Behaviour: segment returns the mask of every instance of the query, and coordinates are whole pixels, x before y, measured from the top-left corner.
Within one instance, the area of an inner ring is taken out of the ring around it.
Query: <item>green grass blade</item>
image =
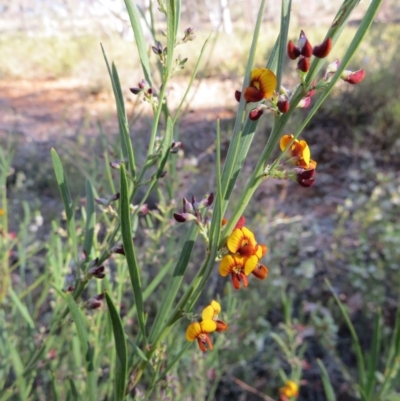
[[[120,212],[121,232],[125,254],[133,292],[139,324],[142,335],[146,342],[146,335],[143,300],[142,293],[141,280],[139,268],[137,261],[136,254],[132,238],[132,229],[130,213],[130,201],[128,189],[128,184],[124,165],[121,165],[120,172],[121,187],[120,190]]]
[[[59,187],[63,203],[67,219],[68,232],[72,242],[74,258],[77,266],[79,266],[78,261],[78,250],[76,233],[74,213],[74,209],[70,194],[69,188],[62,163],[55,149],[51,148],[51,154],[52,160],[57,182]]]
[[[371,345],[372,348],[368,356],[367,361],[367,373],[365,393],[366,393],[367,399],[371,399],[371,397],[374,393],[375,389],[376,377],[376,372],[378,368],[379,359],[380,353],[381,340],[382,328],[382,314],[380,308],[376,315],[374,325],[373,335]]]
[[[217,247],[219,242],[219,237],[221,232],[222,210],[222,193],[221,170],[221,138],[220,121],[218,118],[217,122],[216,137],[216,166],[215,170],[216,174],[217,192],[215,198],[215,202],[212,219],[210,226],[209,242],[212,247]]]
[[[92,249],[94,236],[94,230],[96,221],[96,217],[94,196],[93,187],[89,179],[87,179],[86,182],[86,221],[84,243],[83,248],[87,257],[89,257]]]
[[[396,376],[397,370],[399,368],[400,354],[400,298],[399,298],[396,315],[395,325],[390,343],[389,351],[388,356],[385,363],[385,379],[380,389],[378,399],[385,399],[388,391],[390,391],[391,384]]]
[[[151,344],[156,339],[163,329],[162,326],[168,315],[175,298],[182,284],[184,274],[188,266],[190,257],[193,250],[194,244],[198,234],[198,229],[196,225],[192,223],[188,233],[184,237],[184,243],[182,247],[180,246],[176,249],[181,249],[181,252],[173,273],[169,281],[161,303],[161,308],[159,309],[153,324],[150,339]]]
[[[280,32],[278,42],[279,40],[279,45],[277,55],[277,67],[276,71],[277,81],[277,86],[276,90],[279,92],[281,86],[283,70],[284,70],[284,61],[286,53],[286,47],[288,36],[288,31],[290,22],[291,6],[291,0],[283,0],[281,8],[281,17]]]
[[[75,385],[75,383],[71,378],[69,379],[68,380],[70,388],[70,392],[71,394],[72,400],[77,401],[79,401],[81,398]]]
[[[129,133],[129,125],[126,113],[123,96],[122,92],[118,72],[113,62],[110,68],[110,66],[104,49],[102,45],[101,46],[103,55],[109,74],[113,89],[114,96],[116,103],[119,126],[119,130],[121,143],[122,154],[122,158],[128,161],[129,166],[129,170],[131,174],[133,180],[136,176],[136,168],[135,159],[133,151],[132,145]]]
[[[152,86],[151,72],[147,49],[139,15],[136,5],[134,4],[132,0],[124,0],[127,9],[131,24],[133,30],[139,56],[145,78],[149,85]]]
[[[323,363],[320,359],[316,359],[320,370],[322,383],[323,385],[326,398],[327,401],[336,401],[336,396],[329,378],[329,375]]]
[[[166,0],[167,10],[167,59],[165,69],[166,79],[170,78],[176,40],[177,26],[178,21],[177,18],[177,12],[180,7],[178,5],[180,2],[180,0]]]
[[[17,309],[26,322],[28,326],[32,329],[34,329],[35,325],[33,320],[27,308],[20,300],[18,296],[10,286],[9,291],[10,297],[13,304]]]
[[[113,329],[115,346],[116,354],[116,363],[114,371],[115,375],[115,401],[121,401],[125,398],[125,394],[127,373],[127,348],[125,338],[125,334],[123,328],[121,319],[118,312],[113,303],[110,297],[106,291],[105,296],[112,324]]]
[[[363,354],[359,340],[353,324],[352,323],[348,313],[345,307],[335,292],[330,283],[326,278],[325,282],[332,293],[339,307],[343,317],[345,320],[351,334],[352,339],[355,350],[356,357],[359,375],[359,382],[361,392],[365,387],[366,382],[365,369],[365,363],[364,359]]]
[[[70,293],[66,293],[66,298],[70,312],[76,326],[78,337],[80,341],[83,355],[84,355],[87,374],[87,391],[88,397],[90,401],[97,401],[96,390],[96,384],[97,378],[95,374],[95,370],[93,360],[93,356],[94,354],[93,349],[89,342],[87,331],[85,325],[84,318],[75,301],[73,297]]]

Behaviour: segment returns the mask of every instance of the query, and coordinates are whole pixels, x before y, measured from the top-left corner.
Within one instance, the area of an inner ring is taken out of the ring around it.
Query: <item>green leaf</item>
[[[372,348],[369,353],[367,360],[367,370],[366,387],[365,392],[368,399],[375,393],[376,373],[378,367],[380,352],[382,329],[382,314],[380,308],[376,315],[374,325],[373,335],[371,345]]]
[[[127,9],[131,24],[134,34],[137,49],[139,54],[140,60],[145,78],[149,85],[152,86],[151,72],[147,49],[139,15],[136,5],[133,4],[132,0],[124,0]]]
[[[20,300],[18,296],[10,286],[9,289],[9,293],[13,304],[17,309],[28,325],[31,329],[35,329],[35,325],[31,316],[27,308]]]
[[[198,227],[192,222],[188,233],[182,237],[184,241],[183,246],[178,246],[177,249],[181,249],[181,252],[173,273],[166,287],[166,289],[162,299],[161,306],[158,311],[152,327],[150,338],[150,342],[153,343],[163,330],[163,324],[168,315],[172,305],[182,285],[183,278],[189,263],[190,257],[192,253],[195,241],[198,235]]]
[[[281,10],[281,19],[279,39],[279,50],[277,54],[277,68],[276,72],[277,80],[277,87],[276,89],[279,93],[280,89],[282,80],[282,76],[284,69],[284,62],[286,54],[287,43],[288,39],[288,31],[290,22],[291,6],[291,0],[283,0]]]
[[[336,401],[336,396],[329,378],[329,375],[323,363],[320,359],[317,359],[317,361],[321,374],[322,383],[323,385],[326,398],[327,401]]]
[[[119,127],[120,141],[121,139],[122,157],[123,159],[128,160],[129,166],[129,170],[131,174],[133,180],[136,176],[136,168],[135,159],[133,151],[132,144],[129,133],[129,126],[126,113],[123,96],[122,92],[118,73],[116,67],[113,62],[111,68],[102,45],[101,46],[102,50],[111,81],[117,109]]]
[[[167,60],[165,68],[167,76],[166,75],[167,80],[170,75],[171,75],[171,71],[174,54],[175,42],[176,42],[177,22],[177,5],[181,0],[166,0],[167,10]]]
[[[118,312],[113,303],[110,297],[106,291],[105,296],[111,320],[114,335],[114,339],[116,354],[116,363],[114,371],[115,375],[115,401],[122,401],[125,397],[126,384],[127,372],[127,348],[125,338],[125,334],[123,328],[121,319]]]
[[[69,188],[62,163],[55,149],[52,147],[51,152],[52,160],[58,186],[59,186],[60,191],[67,219],[67,226],[69,235],[72,241],[74,258],[77,266],[79,266],[78,259],[78,253],[76,232],[74,216],[74,209],[70,194]]]
[[[75,385],[75,382],[70,378],[68,380],[70,387],[70,391],[72,398],[73,401],[79,401],[81,399],[79,394]]]
[[[209,242],[212,247],[217,247],[219,242],[220,232],[221,234],[222,208],[222,193],[221,170],[221,138],[220,121],[218,118],[217,122],[216,137],[216,163],[215,170],[216,176],[217,192],[215,198],[215,202],[212,219],[210,226]]]
[[[85,359],[85,365],[87,373],[87,389],[88,397],[90,401],[97,401],[96,390],[96,384],[97,378],[95,374],[94,362],[93,361],[94,355],[94,351],[92,346],[90,345],[87,332],[84,321],[84,318],[75,301],[72,295],[70,293],[66,294],[66,298],[70,312],[75,324],[82,349],[82,353]]]
[[[140,328],[142,335],[146,342],[146,335],[143,300],[140,273],[132,237],[132,228],[130,214],[130,204],[127,179],[124,165],[122,163],[120,170],[120,182],[121,187],[120,200],[120,212],[121,232],[125,254],[127,262],[136,308],[137,315]]]
[[[88,258],[90,254],[93,246],[94,231],[96,219],[95,205],[93,189],[92,184],[88,178],[86,181],[86,221],[84,243],[83,248]]]

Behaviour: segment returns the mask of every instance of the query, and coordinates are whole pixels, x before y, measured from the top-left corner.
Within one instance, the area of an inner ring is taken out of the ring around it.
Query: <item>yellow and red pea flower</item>
[[[289,151],[292,159],[293,158],[297,166],[307,170],[316,168],[317,163],[311,159],[311,155],[309,147],[306,141],[302,140],[292,139],[295,137],[291,134],[289,135],[284,135],[280,140],[280,150],[285,151],[290,145]]]
[[[257,244],[254,234],[250,230],[245,227],[235,228],[227,240],[227,248],[230,253],[222,258],[219,268],[220,275],[224,277],[231,273],[233,287],[238,290],[241,286],[240,282],[243,282],[244,287],[248,287],[248,281],[247,276],[252,272],[258,279],[263,279],[268,275],[268,270],[266,267],[259,263],[260,258],[265,255],[267,248],[264,244]]]
[[[217,330],[217,323],[211,319],[207,319],[200,322],[194,322],[189,325],[186,331],[186,339],[191,342],[197,339],[198,344],[201,351],[205,352],[213,349],[213,345],[209,334]]]
[[[280,400],[285,401],[293,397],[297,397],[299,394],[299,386],[294,381],[290,380],[286,380],[284,386],[279,389],[280,396]]]
[[[249,86],[245,89],[244,93],[244,97],[247,102],[258,102],[264,99],[270,99],[274,93],[277,85],[277,79],[275,75],[271,70],[264,68],[257,68],[252,70],[250,82]]]
[[[221,306],[220,305],[217,301],[213,300],[210,305],[203,309],[202,316],[203,321],[206,320],[212,320],[216,322],[217,326],[216,331],[219,332],[223,331],[228,329],[228,324],[222,320],[218,319],[218,316],[221,310]]]

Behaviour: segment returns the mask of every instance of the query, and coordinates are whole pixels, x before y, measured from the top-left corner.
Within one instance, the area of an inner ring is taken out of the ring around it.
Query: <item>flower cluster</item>
[[[218,318],[218,316],[221,311],[221,306],[217,301],[213,300],[210,305],[203,309],[201,317],[201,321],[198,321],[190,323],[186,331],[186,339],[189,341],[193,341],[197,339],[198,344],[201,351],[205,352],[213,349],[213,345],[209,334],[213,332],[220,332],[228,329],[228,324]]]
[[[198,225],[206,225],[206,220],[209,220],[203,218],[201,212],[202,209],[210,207],[213,203],[214,195],[211,193],[205,196],[200,202],[196,201],[195,197],[193,195],[191,203],[185,198],[183,198],[183,213],[174,213],[173,216],[176,221],[182,223],[188,221],[194,221]]]
[[[328,37],[319,45],[312,47],[303,30],[301,30],[297,46],[290,40],[288,43],[287,48],[288,55],[291,60],[295,60],[299,58],[297,66],[298,70],[304,73],[308,72],[310,67],[310,60],[313,55],[318,58],[324,58],[330,53],[332,46],[332,40]]]
[[[308,187],[312,186],[315,182],[315,171],[317,164],[314,160],[311,159],[311,154],[309,146],[305,140],[299,140],[293,138],[295,137],[291,134],[282,136],[280,140],[280,147],[281,151],[288,151],[290,160],[296,167],[295,174],[297,181],[301,186]]]
[[[224,277],[231,273],[232,282],[235,289],[239,289],[242,281],[244,287],[248,287],[248,280],[247,276],[251,273],[259,279],[265,279],[268,274],[268,268],[259,262],[261,258],[267,253],[267,247],[262,244],[257,244],[254,234],[248,228],[244,227],[244,218],[241,218],[235,228],[228,238],[225,250],[227,252],[220,262],[219,271],[220,275]]]

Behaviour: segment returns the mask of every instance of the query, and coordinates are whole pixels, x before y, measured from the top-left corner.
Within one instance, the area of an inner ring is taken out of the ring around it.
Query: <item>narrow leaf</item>
[[[151,87],[152,85],[151,73],[149,60],[147,52],[147,48],[142,28],[139,14],[136,6],[132,0],[124,0],[127,9],[133,31],[139,55],[145,79]]]
[[[62,163],[55,149],[52,147],[51,152],[53,167],[55,172],[57,183],[59,187],[65,211],[67,219],[67,223],[68,231],[70,237],[72,241],[74,257],[78,267],[78,256],[77,241],[75,225],[74,214],[74,210],[67,181]]]
[[[95,224],[96,220],[95,205],[93,189],[92,184],[88,178],[86,181],[86,221],[84,243],[83,248],[88,258],[92,250]]]
[[[27,308],[20,300],[18,296],[10,286],[9,289],[9,293],[13,304],[17,309],[28,325],[31,329],[34,329],[35,325],[31,316]]]
[[[93,358],[94,354],[93,349],[89,342],[87,331],[85,326],[84,319],[82,313],[79,309],[72,295],[70,293],[66,294],[66,298],[70,312],[75,324],[85,360],[85,365],[87,373],[87,388],[88,396],[90,401],[97,401],[96,392],[96,381],[95,370],[93,362]]]
[[[140,329],[145,341],[147,337],[145,327],[144,309],[141,282],[140,273],[132,237],[132,229],[130,213],[130,205],[128,189],[128,184],[124,165],[121,165],[120,172],[121,187],[120,200],[120,212],[121,232],[123,243],[125,253],[133,292]]]
[[[327,401],[336,401],[336,396],[329,378],[329,375],[323,363],[320,359],[316,359],[320,370],[321,376],[322,381],[326,398]]]
[[[115,375],[115,401],[121,401],[125,398],[125,394],[127,373],[127,348],[125,338],[125,334],[123,328],[121,319],[118,312],[113,303],[108,293],[105,291],[105,296],[112,324],[116,354]]]

